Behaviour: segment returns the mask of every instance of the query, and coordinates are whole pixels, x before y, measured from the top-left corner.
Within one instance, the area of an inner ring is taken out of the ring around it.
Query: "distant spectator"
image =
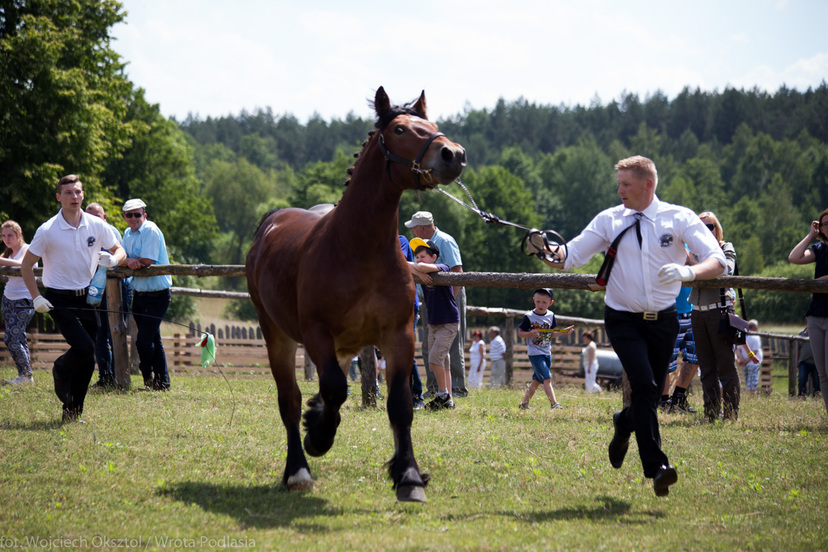
[[[505,343],[502,337],[500,328],[496,326],[491,326],[488,330],[488,335],[490,339],[489,350],[489,360],[491,361],[490,386],[493,387],[504,386],[506,383],[506,363],[505,359],[506,347]]]
[[[584,369],[585,381],[585,389],[587,393],[599,393],[603,391],[596,381],[599,365],[597,354],[597,346],[594,340],[594,334],[590,331],[585,331],[582,335],[582,340],[585,346],[582,350],[581,357],[582,365]]]
[[[822,394],[826,410],[828,412],[828,361],[828,293],[814,293],[810,304],[805,314],[808,322],[808,333],[815,364],[819,377],[821,389],[826,389]],[[791,251],[788,258],[792,264],[804,264],[815,263],[815,280],[828,280],[828,208],[820,213],[818,220],[812,221],[807,235]],[[814,239],[818,240],[816,244],[811,245]]]
[[[104,290],[101,302],[98,308],[100,314],[98,322],[99,324],[97,333],[95,354],[99,371],[99,379],[93,387],[104,388],[116,386],[115,374],[111,344],[111,331],[108,319],[108,312],[106,291]],[[124,324],[127,324],[128,311],[131,300],[131,289],[128,278],[123,278],[121,282],[122,304],[121,308]],[[103,205],[94,202],[87,205],[86,213],[96,216],[106,222],[107,218]],[[122,245],[122,237],[120,232],[114,225],[107,223]]]
[[[737,346],[736,351],[737,361],[739,365],[743,369],[746,385],[746,390],[751,394],[755,394],[758,389],[760,367],[763,359],[763,355],[761,337],[753,333],[758,331],[758,321],[751,319],[748,323],[748,331],[751,333],[746,336],[746,344]]]
[[[820,392],[821,388],[818,375],[814,361],[810,341],[806,341],[800,345],[797,363],[799,371],[798,384],[798,397],[805,397],[807,394],[807,382],[810,377],[812,384],[812,393],[814,397]],[[808,329],[807,327],[798,333],[803,337],[808,337]]]
[[[486,366],[485,350],[486,348],[485,343],[482,339],[482,332],[476,329],[472,335],[472,342],[470,346],[470,363],[468,379],[468,386],[473,389],[482,389],[483,374]]]

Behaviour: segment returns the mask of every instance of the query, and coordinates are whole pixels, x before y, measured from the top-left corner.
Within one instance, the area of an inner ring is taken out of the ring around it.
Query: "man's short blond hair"
[[[638,155],[619,160],[614,167],[616,171],[625,170],[632,171],[635,176],[640,179],[652,179],[656,188],[658,184],[658,179],[657,170],[655,164],[651,159]]]

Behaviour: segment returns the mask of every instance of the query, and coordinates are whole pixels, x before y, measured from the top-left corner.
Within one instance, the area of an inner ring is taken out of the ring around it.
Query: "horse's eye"
[[[405,127],[400,125],[395,127],[394,132],[397,135],[402,135],[406,131]]]

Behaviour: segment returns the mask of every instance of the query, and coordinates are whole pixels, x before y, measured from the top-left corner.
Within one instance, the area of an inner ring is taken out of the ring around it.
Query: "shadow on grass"
[[[326,500],[304,493],[290,493],[284,487],[271,485],[247,486],[214,484],[203,482],[181,482],[156,491],[159,496],[168,497],[186,504],[194,504],[209,512],[226,515],[236,519],[241,526],[261,528],[275,528],[289,526],[298,519],[320,516],[339,516],[343,514],[342,510],[329,507]],[[317,524],[309,524],[303,529],[313,531],[317,529]],[[319,531],[329,532],[331,528],[318,526]]]
[[[633,512],[632,503],[607,496],[596,497],[598,504],[594,506],[571,507],[554,510],[517,513],[513,511],[495,513],[503,517],[513,518],[522,522],[539,523],[554,521],[602,520],[611,520],[630,525],[637,525],[648,524],[654,519],[659,519],[665,517],[664,513],[657,511],[645,511],[637,510]],[[479,514],[471,514],[469,515],[446,515],[446,519],[462,520],[464,518],[475,517]]]
[[[53,430],[68,425],[59,418],[57,417],[53,420],[40,420],[22,423],[18,422],[6,422],[0,423],[0,427],[9,430],[34,431],[44,431]]]

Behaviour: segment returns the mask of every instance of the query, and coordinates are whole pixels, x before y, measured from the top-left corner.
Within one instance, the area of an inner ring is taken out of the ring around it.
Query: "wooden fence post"
[[[377,407],[377,399],[375,387],[377,365],[374,350],[374,346],[367,346],[360,352],[361,376],[362,402],[363,407]]]
[[[309,382],[314,381],[314,372],[315,368],[307,352],[307,349],[302,344],[303,350],[303,355],[304,361],[303,366],[304,368],[305,380]]]
[[[106,295],[107,315],[105,323],[109,323],[114,371],[116,384],[123,389],[130,389],[131,384],[129,350],[127,341],[128,330],[124,314],[125,309],[122,298],[122,282],[120,278],[108,278],[106,285]]]
[[[790,397],[794,397],[797,395],[798,371],[798,367],[796,360],[799,356],[800,342],[795,340],[789,340],[788,377],[788,392]]]
[[[513,377],[514,355],[514,343],[515,327],[514,318],[508,316],[505,320],[505,330],[503,334],[505,338],[505,345],[506,351],[505,355],[506,365],[506,386],[511,385]]]

